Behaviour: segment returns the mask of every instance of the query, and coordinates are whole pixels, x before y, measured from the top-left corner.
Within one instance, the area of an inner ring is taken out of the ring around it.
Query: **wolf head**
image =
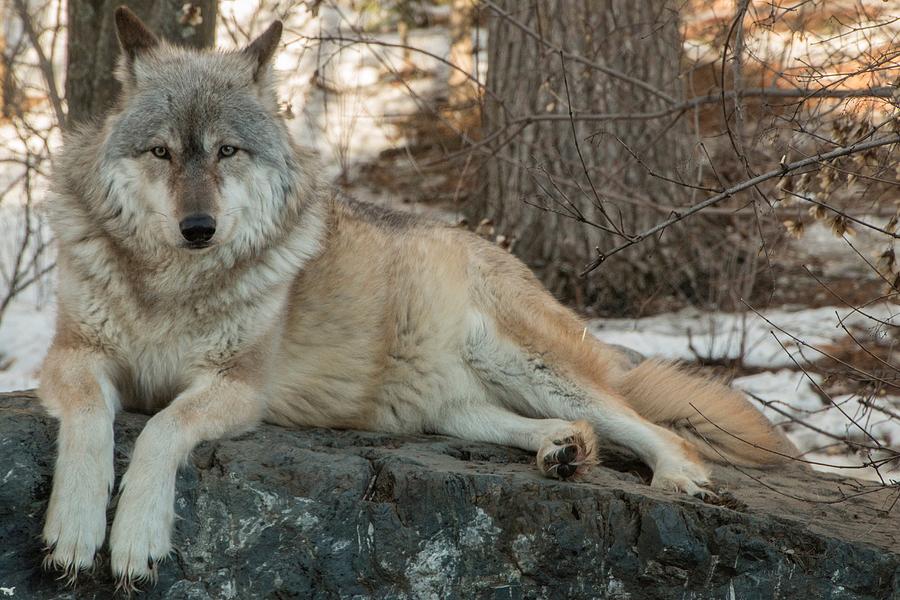
[[[117,34],[123,51],[118,71],[123,90],[120,102],[102,125],[94,125],[93,149],[96,158],[90,163],[72,157],[80,151],[72,145],[89,145],[84,136],[67,139],[63,150],[68,179],[91,180],[91,174],[72,172],[84,167],[94,172],[92,189],[80,189],[76,194],[86,197],[100,223],[125,246],[139,244],[145,252],[148,245],[184,253],[200,253],[212,247],[252,250],[273,237],[300,212],[304,186],[309,167],[298,163],[299,152],[293,145],[278,110],[270,64],[281,37],[282,25],[278,20],[243,50],[228,52],[182,48],[158,40],[132,12],[123,7],[116,11]]]

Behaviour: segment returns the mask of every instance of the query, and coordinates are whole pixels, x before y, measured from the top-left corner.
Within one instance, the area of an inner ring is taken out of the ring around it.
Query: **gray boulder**
[[[513,449],[434,436],[401,436],[353,431],[291,430],[266,425],[251,434],[200,446],[178,477],[175,553],[161,568],[157,586],[140,595],[145,599],[360,598],[527,598],[716,599],[791,598],[900,599],[900,505],[889,511],[899,491],[791,466],[771,472],[715,468],[714,475],[723,493],[714,504],[648,488],[646,468],[615,454],[580,482],[558,482],[538,477],[531,454]],[[50,489],[56,426],[29,393],[0,395],[0,599],[110,598],[114,587],[105,562],[70,589],[41,568],[40,530]],[[117,473],[120,477],[145,416],[124,413],[117,421]]]

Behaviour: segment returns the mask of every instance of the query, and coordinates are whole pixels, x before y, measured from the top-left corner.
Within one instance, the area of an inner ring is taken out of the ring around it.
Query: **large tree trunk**
[[[669,183],[649,173],[684,174],[694,143],[686,119],[569,121],[569,109],[577,113],[643,113],[665,108],[665,101],[631,82],[607,74],[552,49],[556,47],[641,80],[672,97],[680,99],[681,40],[677,10],[670,0],[552,0],[524,3],[517,0],[498,0],[494,2],[506,15],[494,10],[489,23],[489,60],[485,106],[484,140],[492,139],[492,158],[486,162],[484,187],[471,216],[491,219],[496,233],[512,243],[512,250],[536,271],[551,291],[582,309],[629,310],[656,294],[699,294],[708,277],[697,272],[698,248],[685,248],[685,226],[615,257],[586,279],[577,275],[596,254],[596,249],[607,250],[621,243],[624,238],[582,221],[635,233],[667,216],[666,207],[682,205],[690,199],[682,186]],[[554,115],[556,119],[528,124],[515,121],[529,115]],[[584,221],[569,218],[580,213]]]
[[[72,125],[104,113],[114,102],[120,88],[113,75],[120,54],[114,26],[114,9],[124,4],[130,8],[159,36],[175,43],[197,47],[208,47],[214,45],[217,0],[203,0],[187,3],[182,0],[69,0],[67,8],[68,30],[66,93],[68,108],[68,125]],[[194,11],[187,15],[183,9],[187,4]]]

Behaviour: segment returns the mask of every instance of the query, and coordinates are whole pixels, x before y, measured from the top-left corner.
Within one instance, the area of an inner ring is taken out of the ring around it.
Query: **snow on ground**
[[[318,8],[318,20],[298,6],[291,14],[278,16],[286,19],[284,45],[276,58],[275,67],[279,82],[279,96],[288,104],[295,117],[290,123],[291,132],[300,143],[317,151],[328,176],[352,179],[359,168],[377,158],[382,151],[403,148],[410,143],[395,124],[397,119],[414,115],[437,95],[445,93],[449,67],[439,59],[448,60],[450,52],[450,34],[444,26],[410,29],[405,40],[397,32],[369,33],[367,28],[380,18],[378,10],[357,11],[325,4]],[[257,7],[249,3],[226,2],[221,5],[217,39],[229,44],[229,36],[223,24],[229,20],[246,23]],[[259,17],[250,29],[250,35],[258,35],[271,19]],[[481,42],[476,64],[487,65],[486,45]],[[479,30],[472,34],[474,39],[485,40],[486,32]],[[431,13],[446,12],[449,7],[434,7]],[[486,72],[482,67],[477,76],[483,81]],[[415,49],[407,52],[397,46],[402,44]],[[409,76],[410,71],[425,76]]]
[[[0,318],[0,391],[28,389],[36,386],[38,369],[52,338],[55,315],[55,308],[52,275],[46,275],[36,283],[13,298]],[[0,304],[6,296],[9,285],[7,280],[13,269],[21,245],[24,226],[24,216],[19,197],[12,196],[9,203],[0,204]],[[21,264],[26,265],[33,250],[41,241],[50,239],[50,232],[38,215],[31,218],[32,232],[30,250]],[[53,263],[53,252],[49,249],[34,266],[39,270]],[[26,280],[33,273],[34,269],[24,271]],[[35,194],[37,198],[42,198],[44,193],[42,189]],[[39,213],[41,208],[36,207],[34,212]]]
[[[0,391],[10,391],[30,389],[37,386],[39,368],[53,337],[55,313],[55,305],[52,295],[48,298],[40,299],[32,292],[12,302],[0,324],[0,368],[0,384]]]
[[[838,324],[840,316],[844,326],[867,337],[881,335],[884,325],[872,319],[900,324],[900,307],[888,304],[880,304],[863,308],[864,314],[847,308],[827,307],[814,309],[765,311],[765,319],[749,311],[745,313],[712,313],[690,309],[637,319],[598,319],[591,322],[590,331],[606,342],[627,346],[643,354],[674,360],[695,361],[698,357],[707,360],[735,359],[742,355],[744,366],[763,368],[790,368],[796,366],[795,360],[801,360],[801,353],[811,359],[822,358],[816,352],[804,347],[794,338],[813,346],[819,346],[842,339],[846,334]]]
[[[824,382],[821,375],[794,370],[780,369],[737,378],[731,382],[733,386],[752,395],[754,399],[766,401],[769,405],[754,402],[772,422],[779,425],[802,453],[803,459],[820,463],[814,468],[876,480],[880,478],[900,480],[900,468],[882,468],[880,474],[871,468],[848,470],[848,466],[859,467],[866,458],[877,458],[884,453],[875,450],[869,457],[847,454],[843,444],[835,445],[835,438],[845,438],[870,446],[881,444],[888,448],[900,448],[900,420],[890,418],[885,414],[868,408],[862,401],[896,412],[900,404],[900,397],[892,396],[865,398],[850,394],[832,396],[829,400],[816,390]],[[796,420],[802,421],[810,427],[798,424]]]
[[[847,334],[837,323],[842,322],[859,340],[884,335],[884,327],[900,325],[900,307],[888,304],[866,306],[864,315],[851,309],[835,307],[766,311],[763,315],[705,312],[692,309],[637,319],[595,319],[588,329],[603,341],[632,348],[647,356],[681,361],[742,359],[745,366],[764,371],[735,379],[731,385],[771,405],[767,406],[756,400],[752,402],[785,431],[807,460],[822,463],[814,468],[878,480],[880,475],[871,468],[849,470],[841,467],[861,465],[864,459],[844,453],[844,446],[836,443],[836,438],[847,438],[873,447],[900,448],[900,421],[867,406],[872,403],[895,414],[900,413],[900,397],[885,396],[872,398],[853,395],[825,396],[821,374],[803,372],[808,360],[822,359],[822,355],[796,341],[820,348],[843,338]],[[881,478],[900,480],[900,469],[881,469]],[[878,458],[882,453],[874,450],[871,458]]]

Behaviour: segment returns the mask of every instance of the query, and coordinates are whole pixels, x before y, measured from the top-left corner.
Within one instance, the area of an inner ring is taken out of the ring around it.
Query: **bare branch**
[[[790,163],[739,183],[725,190],[674,215],[670,218],[634,236],[628,241],[605,253],[598,251],[598,256],[579,275],[583,277],[598,267],[610,257],[626,249],[707,208],[770,179],[781,177],[808,166],[871,149],[896,143],[900,143],[900,134],[893,134],[866,142],[857,143]],[[890,234],[894,237],[900,237],[896,234]]]
[[[52,65],[47,58],[44,52],[34,28],[32,19],[23,0],[14,0],[15,6],[27,35],[37,55],[41,72],[46,84],[50,100],[54,110],[58,125],[61,127],[65,126],[66,117],[58,91],[54,70]]]

